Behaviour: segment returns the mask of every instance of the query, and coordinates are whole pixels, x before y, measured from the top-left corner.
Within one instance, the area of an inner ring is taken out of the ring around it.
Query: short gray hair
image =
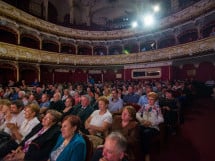
[[[106,139],[110,139],[116,141],[117,149],[118,149],[123,152],[125,152],[127,148],[127,139],[119,132],[111,132],[106,138]]]

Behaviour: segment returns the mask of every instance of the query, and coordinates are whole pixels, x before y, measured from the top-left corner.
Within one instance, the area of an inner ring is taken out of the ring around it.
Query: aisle
[[[213,161],[215,158],[215,151],[214,153],[215,145],[215,103],[212,99],[206,98],[193,101],[192,107],[187,108],[185,114],[185,122],[181,130],[180,134],[170,137],[166,145],[160,153],[154,153],[152,157],[151,161]]]

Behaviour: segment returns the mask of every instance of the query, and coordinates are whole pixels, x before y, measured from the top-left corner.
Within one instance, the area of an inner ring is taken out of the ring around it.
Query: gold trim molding
[[[197,56],[201,54],[207,54],[207,52],[214,52],[215,48],[215,36],[214,36],[203,39],[185,44],[183,44],[172,47],[144,52],[129,54],[124,54],[104,56],[97,56],[77,55],[57,53],[40,50],[32,49],[16,45],[0,42],[0,59],[9,60],[23,61],[30,62],[55,64],[78,66],[81,65],[96,66],[113,65],[117,65],[134,64],[151,62],[171,60],[183,57]]]
[[[128,29],[109,31],[88,31],[69,28],[53,24],[30,15],[2,1],[0,1],[0,15],[2,15],[18,22],[19,23],[24,24],[40,31],[42,31],[56,35],[60,36],[64,36],[70,38],[93,40],[98,40],[117,39],[131,37],[137,35],[142,35],[149,32],[150,31],[144,31],[139,29],[133,30],[135,29]],[[176,24],[183,23],[181,22],[187,21],[201,15],[206,12],[214,8],[215,6],[215,1],[213,0],[202,0],[183,10],[165,18],[160,21],[160,22],[161,23],[156,25],[159,26],[158,30],[162,29],[167,28]]]

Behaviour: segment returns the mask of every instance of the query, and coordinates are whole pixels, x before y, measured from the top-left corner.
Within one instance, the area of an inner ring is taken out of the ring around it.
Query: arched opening
[[[46,40],[45,40],[42,45],[42,49],[48,51],[54,52],[58,52],[59,50],[59,45],[56,43],[52,41]]]
[[[35,37],[31,35],[26,34],[22,34],[24,35],[21,35],[20,45],[31,48],[38,49],[39,49],[40,44],[38,39]]]
[[[17,33],[11,29],[3,27],[4,26],[0,26],[0,33],[1,37],[0,35],[0,41],[3,42],[9,43],[12,44],[17,44],[18,40],[17,42]]]

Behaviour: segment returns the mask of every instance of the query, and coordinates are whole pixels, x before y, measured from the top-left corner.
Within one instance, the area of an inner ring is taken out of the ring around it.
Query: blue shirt
[[[139,95],[132,93],[134,94],[128,94],[123,97],[124,104],[125,103],[138,103],[138,101],[140,96]]]
[[[53,152],[54,152],[63,144],[64,138],[60,135],[55,146],[52,151],[51,155],[50,156],[50,160],[53,161],[85,161],[86,157],[86,143],[84,139],[80,134],[76,133],[67,145],[66,145],[58,156],[56,160],[52,160],[54,159],[51,157]]]
[[[112,113],[112,112],[116,112],[122,109],[123,107],[123,100],[120,98],[116,99],[118,100],[113,100],[112,96],[109,100],[108,110]]]

